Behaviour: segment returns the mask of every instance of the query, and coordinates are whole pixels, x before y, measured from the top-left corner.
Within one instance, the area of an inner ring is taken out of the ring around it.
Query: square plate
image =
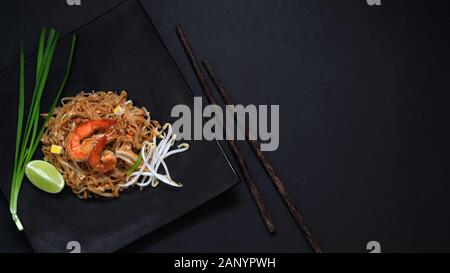
[[[95,198],[87,200],[79,200],[67,186],[62,193],[54,195],[43,192],[36,188],[25,178],[19,197],[18,213],[24,226],[26,235],[35,251],[40,252],[68,252],[66,248],[68,241],[79,241],[82,252],[111,252],[119,249],[190,211],[227,190],[237,183],[238,179],[217,142],[199,141],[190,141],[190,150],[167,160],[173,178],[185,184],[181,190],[175,190],[167,187],[147,188],[140,192],[138,188],[132,188],[124,191],[118,199]],[[127,1],[76,31],[78,39],[71,76],[61,97],[76,95],[79,91],[104,90],[127,91],[129,98],[138,106],[145,106],[150,110],[152,118],[164,122],[174,122],[170,117],[171,108],[178,104],[194,105],[192,93],[143,8],[138,1]],[[0,104],[0,122],[6,130],[0,135],[1,189],[9,199],[14,153],[18,92],[18,82],[19,74],[17,65],[3,72],[0,76],[1,99]],[[46,112],[63,76],[68,56],[71,37],[69,36],[60,39],[44,93],[41,111]],[[25,86],[28,99],[33,87],[35,66],[35,56],[26,59],[26,79]],[[3,221],[12,221],[9,215],[2,215]],[[42,154],[38,152],[35,158],[42,158]]]

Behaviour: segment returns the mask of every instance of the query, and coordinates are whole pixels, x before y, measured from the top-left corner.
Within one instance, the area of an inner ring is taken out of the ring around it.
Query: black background
[[[176,24],[182,25],[199,57],[210,60],[237,103],[248,104],[280,104],[280,148],[268,154],[325,251],[351,252],[364,252],[367,241],[380,241],[383,252],[433,252],[450,250],[450,223],[448,212],[450,205],[450,181],[449,30],[447,1],[382,1],[382,6],[368,6],[365,0],[277,1],[184,0],[162,1],[142,0],[144,6],[186,79],[196,94],[201,95],[199,85],[185,56],[174,30]],[[244,183],[191,213],[129,246],[123,251],[172,252],[222,251],[229,252],[303,252],[310,251],[271,183],[249,148],[243,142],[241,147],[273,215],[279,233],[274,237],[267,236]],[[81,0],[81,6],[68,6],[63,0],[25,1],[2,0],[0,4],[1,70],[18,61],[19,46],[22,42],[28,55],[35,49],[40,28],[46,24],[67,33],[110,9],[121,1]],[[17,231],[10,219],[6,200],[0,204],[0,251],[31,251],[25,236]]]

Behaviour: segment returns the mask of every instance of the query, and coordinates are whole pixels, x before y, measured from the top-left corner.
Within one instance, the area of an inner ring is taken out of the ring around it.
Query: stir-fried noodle
[[[119,94],[112,92],[95,92],[87,93],[83,92],[73,97],[62,98],[62,106],[57,107],[46,125],[46,130],[42,138],[42,150],[46,160],[54,165],[63,175],[66,182],[76,194],[83,198],[87,198],[94,195],[99,195],[107,197],[117,197],[121,191],[131,184],[127,178],[127,172],[133,164],[137,161],[141,154],[145,156],[144,152],[148,150],[146,146],[152,143],[156,144],[155,139],[163,137],[162,128],[158,122],[150,118],[150,113],[144,108],[134,106],[132,102],[127,100],[127,93],[123,91]],[[53,153],[51,148],[53,144],[62,148],[61,153]],[[146,169],[145,164],[140,164],[139,168],[142,173],[151,171]],[[137,174],[133,173],[133,180]],[[103,146],[98,143],[103,142]],[[97,150],[98,154],[93,154]]]

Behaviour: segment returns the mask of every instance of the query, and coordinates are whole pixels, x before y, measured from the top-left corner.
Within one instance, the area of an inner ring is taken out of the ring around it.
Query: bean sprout
[[[153,137],[152,142],[144,141],[141,151],[141,156],[143,160],[139,170],[134,172],[127,177],[126,183],[118,186],[127,188],[133,185],[139,185],[141,188],[150,185],[155,188],[161,182],[174,187],[182,187],[183,185],[174,181],[171,177],[167,165],[164,160],[172,155],[183,152],[189,149],[189,145],[186,143],[179,144],[176,149],[169,151],[175,143],[176,135],[172,133],[172,126],[167,122],[162,128],[159,135],[162,139],[157,144],[157,136]],[[160,173],[159,170],[162,165],[165,174]]]

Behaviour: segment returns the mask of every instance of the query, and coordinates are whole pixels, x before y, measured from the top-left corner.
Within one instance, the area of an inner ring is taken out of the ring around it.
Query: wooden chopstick
[[[297,208],[293,200],[287,191],[279,176],[266,156],[260,149],[259,143],[249,137],[249,130],[246,125],[244,129],[246,139],[252,148],[252,149],[260,161],[289,210],[296,223],[301,230],[310,247],[317,253],[321,253],[322,251],[317,240],[304,221],[304,219],[300,212]],[[205,60],[201,61],[221,96],[227,105],[235,105],[228,92],[214,71],[211,64]],[[236,122],[240,123],[236,114],[235,112],[234,115]]]
[[[267,208],[266,204],[259,191],[246,164],[240,151],[234,140],[227,140],[228,144],[234,155],[244,176],[244,179],[250,191],[252,197],[259,211],[259,213],[267,229],[270,234],[275,234],[275,227],[271,216]],[[197,59],[183,31],[180,26],[176,26],[176,31],[179,37],[181,43],[188,58],[199,81],[204,94],[208,99],[211,104],[217,104],[214,97],[201,69]],[[224,126],[225,131],[226,126]]]

